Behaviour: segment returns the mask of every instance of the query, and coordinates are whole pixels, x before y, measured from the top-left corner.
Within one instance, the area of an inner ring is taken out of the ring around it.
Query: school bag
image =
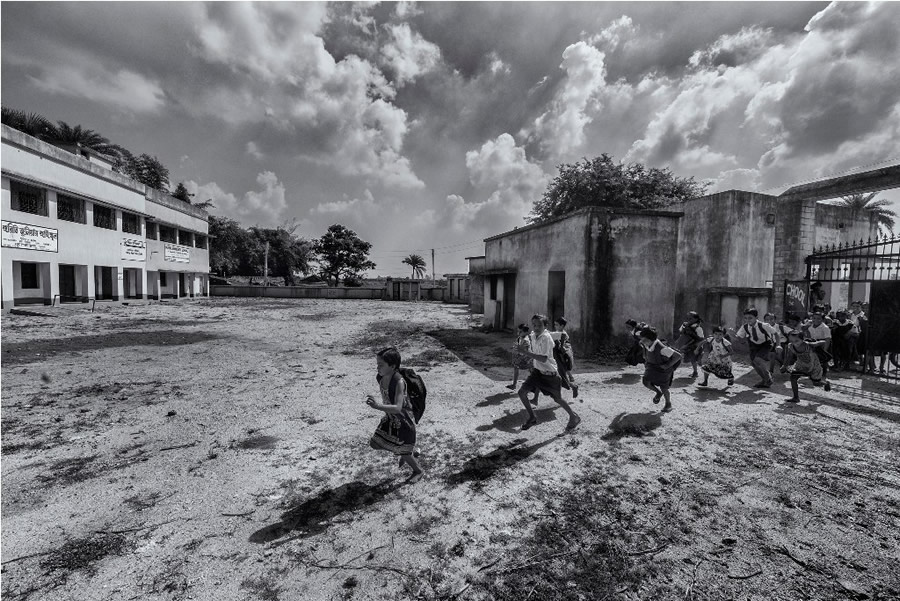
[[[426,405],[427,389],[423,379],[411,368],[401,368],[397,370],[406,383],[407,387],[407,394],[412,406],[414,419],[417,424],[424,413]],[[396,390],[396,380],[392,378],[389,384],[389,396],[393,401]]]

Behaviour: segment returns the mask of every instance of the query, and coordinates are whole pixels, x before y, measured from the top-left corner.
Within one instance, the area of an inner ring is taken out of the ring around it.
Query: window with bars
[[[159,240],[173,244],[177,243],[176,236],[176,230],[167,226],[159,225]]]
[[[57,196],[57,219],[83,224],[86,223],[85,204],[83,200],[59,194]]]
[[[201,249],[207,249],[207,240],[206,236],[199,235],[195,235],[195,247]]]
[[[179,240],[179,244],[187,246],[193,246],[192,239],[192,233],[184,230],[178,230]]]
[[[44,189],[19,182],[10,180],[11,205],[11,209],[41,216],[48,216],[48,206],[46,192]]]
[[[115,210],[101,205],[95,204],[93,208],[93,216],[94,226],[107,229],[116,230]]]
[[[38,276],[38,263],[23,263],[20,264],[21,274],[21,289],[39,289],[40,287]]]
[[[122,211],[122,231],[133,234],[141,235],[141,227],[140,218],[138,215]]]
[[[147,221],[146,224],[146,238],[155,240],[158,239],[158,226],[155,222]]]

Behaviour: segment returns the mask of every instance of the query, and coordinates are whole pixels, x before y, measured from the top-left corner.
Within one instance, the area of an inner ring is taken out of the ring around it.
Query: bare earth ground
[[[788,405],[785,379],[768,391],[751,388],[756,379],[743,364],[735,387],[712,379],[712,390],[699,390],[682,367],[675,381],[674,413],[661,415],[639,383],[640,369],[578,363],[582,394],[574,406],[585,420],[574,433],[562,435],[566,415],[544,396],[539,404],[539,426],[521,434],[522,407],[507,389],[510,334],[481,334],[462,306],[366,301],[208,299],[77,312],[57,318],[2,317],[2,595],[11,600],[242,599],[587,599],[900,599],[900,397],[897,384],[872,378],[837,378],[833,392],[805,389],[799,406]],[[364,394],[375,393],[373,350],[398,343],[406,363],[420,369],[429,387],[429,408],[419,430],[427,479],[410,486],[393,458],[367,448],[380,414],[365,406]]]

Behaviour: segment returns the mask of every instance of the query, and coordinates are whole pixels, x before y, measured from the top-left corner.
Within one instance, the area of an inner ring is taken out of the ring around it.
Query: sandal
[[[570,431],[576,428],[581,422],[580,416],[576,415],[569,421],[564,431]]]
[[[521,427],[521,431],[525,431],[538,424],[536,419],[528,419]]]

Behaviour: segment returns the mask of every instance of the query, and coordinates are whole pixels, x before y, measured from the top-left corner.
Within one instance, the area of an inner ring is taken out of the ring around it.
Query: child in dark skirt
[[[641,330],[640,337],[644,352],[645,372],[642,382],[645,387],[656,393],[653,399],[653,404],[658,404],[664,396],[665,403],[662,412],[670,412],[672,408],[669,389],[673,381],[675,371],[682,362],[682,354],[658,340],[658,335],[655,329],[648,327]]]
[[[531,369],[532,363],[531,359],[518,353],[518,351],[531,351],[529,336],[531,330],[527,324],[523,323],[518,326],[518,333],[516,342],[513,348],[512,363],[514,371],[513,376],[513,384],[507,385],[507,389],[514,390],[518,389],[519,374],[520,370],[527,372]]]
[[[708,386],[709,375],[713,374],[718,378],[726,380],[729,386],[734,383],[734,377],[732,369],[732,345],[725,337],[725,328],[716,325],[712,331],[714,335],[703,343],[703,350],[706,354],[706,358],[702,365],[704,376],[703,381],[697,384],[702,387]]]
[[[554,356],[557,362],[558,370],[563,382],[563,386],[571,389],[573,393],[573,398],[577,398],[579,390],[572,373],[574,369],[574,354],[569,335],[565,329],[567,325],[567,320],[563,317],[559,317],[554,322],[555,333],[559,338],[555,342]]]
[[[377,371],[382,403],[377,402],[373,395],[367,395],[366,402],[370,407],[385,413],[370,441],[370,446],[375,449],[389,451],[400,457],[400,464],[406,463],[414,471],[407,481],[413,483],[418,482],[425,475],[414,455],[416,443],[416,426],[413,413],[413,408],[407,394],[406,382],[398,371],[401,364],[401,357],[397,348],[391,347],[377,352]]]

